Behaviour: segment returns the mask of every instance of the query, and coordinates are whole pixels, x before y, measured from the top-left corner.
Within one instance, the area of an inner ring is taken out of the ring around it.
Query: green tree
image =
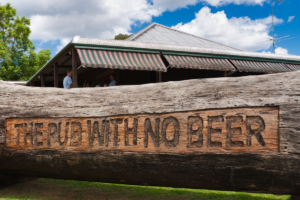
[[[116,35],[114,39],[117,40],[125,40],[131,36],[132,34],[131,35],[123,34],[119,34],[117,35]]]
[[[48,61],[51,57],[51,51],[48,49],[42,50],[37,54],[34,50],[35,48],[32,42],[29,38],[31,31],[29,27],[30,23],[30,20],[24,17],[20,17],[16,16],[16,10],[9,3],[3,6],[2,7],[0,3],[0,79],[5,80],[27,80]]]
[[[34,50],[30,50],[26,53],[22,54],[18,59],[18,65],[14,65],[13,63],[10,65],[4,65],[0,67],[1,71],[0,72],[0,79],[5,80],[21,80],[25,81],[30,79],[30,77],[38,71],[51,57],[51,52],[48,48],[44,50],[39,50],[41,51],[37,54]]]

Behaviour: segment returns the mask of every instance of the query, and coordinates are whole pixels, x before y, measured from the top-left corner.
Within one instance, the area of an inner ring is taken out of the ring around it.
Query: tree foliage
[[[29,51],[21,55],[18,59],[18,65],[13,65],[15,64],[9,65],[1,66],[0,79],[7,80],[21,80],[25,81],[30,79],[42,66],[44,66],[51,57],[51,52],[48,48],[44,50],[40,50],[38,54],[33,50],[29,50]]]
[[[24,17],[20,17],[16,16],[16,10],[9,3],[3,6],[0,5],[0,79],[5,80],[27,80],[48,61],[51,57],[51,51],[48,49],[42,50],[37,54],[34,50],[35,48],[32,42],[29,38],[31,31],[29,26],[30,24],[30,20]]]
[[[131,35],[123,34],[119,34],[117,35],[116,35],[114,39],[117,40],[125,40],[131,36],[132,34]]]

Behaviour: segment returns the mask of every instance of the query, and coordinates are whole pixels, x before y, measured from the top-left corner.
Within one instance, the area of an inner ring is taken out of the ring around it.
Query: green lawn
[[[187,189],[163,187],[137,186],[129,185],[114,184],[79,181],[73,181],[49,179],[37,179],[17,184],[4,188],[0,189],[0,200],[5,199],[9,200],[20,199],[90,199],[107,199],[105,200],[118,199],[123,200],[132,199],[136,200],[143,199],[149,200],[164,199],[176,199],[180,200],[185,199],[190,200],[194,199],[213,200],[264,200],[288,200],[292,197],[288,195],[279,196],[268,194],[260,194],[237,192],[214,191],[210,190],[191,189]]]

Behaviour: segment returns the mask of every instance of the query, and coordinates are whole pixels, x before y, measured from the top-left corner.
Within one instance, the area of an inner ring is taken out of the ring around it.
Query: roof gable
[[[133,41],[149,43],[154,43],[171,45],[184,46],[197,47],[204,48],[230,50],[237,50],[242,51],[239,49],[235,48],[225,45],[209,40],[200,37],[187,33],[170,28],[157,23],[153,23],[126,39],[128,41]]]

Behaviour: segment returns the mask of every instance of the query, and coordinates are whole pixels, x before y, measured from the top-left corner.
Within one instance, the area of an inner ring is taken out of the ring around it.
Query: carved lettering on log
[[[81,146],[82,138],[82,127],[81,122],[72,122],[71,129],[70,146],[79,147]]]
[[[235,135],[240,135],[242,134],[242,130],[241,127],[232,128],[231,125],[233,123],[242,123],[243,121],[243,117],[241,116],[228,116],[230,117],[226,117],[226,127],[227,131],[226,146],[229,147],[234,147],[239,146],[243,147],[244,146],[244,142],[242,141],[232,141],[232,137]]]
[[[279,152],[278,145],[279,140],[278,131],[278,107],[261,107],[257,108],[242,108],[196,111],[161,114],[145,114],[125,116],[92,118],[20,118],[6,119],[6,149],[48,149],[65,150],[94,151],[109,150],[149,152],[153,153],[158,152],[172,152],[176,153],[197,152]]]
[[[188,141],[187,148],[201,148],[203,145],[203,132],[202,134],[203,128],[203,121],[201,117],[197,116],[189,116],[188,118],[187,139]],[[196,140],[194,142],[193,140],[193,136],[196,136]],[[193,126],[194,125],[198,126],[197,127],[194,131]]]
[[[17,138],[16,145],[19,145],[20,131],[21,128],[23,128],[23,124],[15,124],[15,126],[13,127],[17,128]]]
[[[93,147],[94,146],[94,142],[95,138],[98,138],[98,144],[99,146],[103,146],[105,144],[106,148],[108,146],[108,142],[109,126],[109,121],[105,120],[102,120],[102,124],[100,126],[98,125],[99,123],[98,121],[94,121],[93,128],[91,131],[91,120],[87,120],[88,134],[89,147]],[[101,126],[101,130],[100,128]]]
[[[218,127],[216,128],[212,128],[213,122],[224,122],[224,117],[222,116],[208,116],[208,127],[207,142],[207,146],[208,148],[215,147],[222,147],[222,142],[212,141],[211,136],[212,138],[212,134],[219,134],[219,136],[222,132],[222,129]]]
[[[138,119],[134,118],[133,120],[134,120],[133,124],[133,128],[128,128],[128,119],[125,119],[125,125],[124,129],[125,135],[125,146],[131,146],[130,143],[129,138],[130,140],[129,134],[132,134],[133,135],[132,140],[133,140],[132,144],[135,145],[137,145],[137,133],[138,123]]]
[[[148,146],[148,136],[149,132],[152,139],[153,143],[155,147],[159,147],[159,136],[160,122],[160,118],[156,118],[155,121],[155,131],[154,133],[151,124],[151,122],[149,118],[146,118],[144,124],[144,147],[147,148]]]

